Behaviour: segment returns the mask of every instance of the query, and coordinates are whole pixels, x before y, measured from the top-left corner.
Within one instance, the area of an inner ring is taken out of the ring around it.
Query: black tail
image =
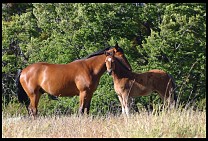
[[[174,96],[174,98],[175,104],[177,102],[177,98],[175,90],[176,89],[176,85],[174,80],[172,76],[173,75],[168,74],[171,79],[172,84],[173,88],[172,86],[172,92]]]
[[[19,102],[25,104],[27,107],[29,105],[30,101],[28,96],[27,95],[20,82],[20,76],[22,71],[20,70],[18,70],[16,80],[17,94]]]

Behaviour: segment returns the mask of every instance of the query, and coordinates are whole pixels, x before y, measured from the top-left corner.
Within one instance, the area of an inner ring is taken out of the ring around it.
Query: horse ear
[[[111,54],[109,55],[114,56],[115,52],[116,51],[113,51],[109,53]]]
[[[117,41],[116,40],[116,45],[115,46],[116,50],[117,50],[119,46],[118,45]]]
[[[104,53],[106,56],[110,55],[110,53],[106,51],[104,51]]]

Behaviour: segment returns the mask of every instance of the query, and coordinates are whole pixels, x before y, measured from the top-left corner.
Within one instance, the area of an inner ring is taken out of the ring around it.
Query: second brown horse
[[[17,82],[18,92],[17,91],[19,101],[25,104],[29,115],[36,116],[38,111],[37,107],[41,94],[45,92],[55,96],[65,97],[68,96],[79,96],[80,103],[79,108],[79,113],[82,114],[86,112],[89,113],[91,99],[94,91],[96,90],[99,83],[100,78],[106,70],[105,61],[106,56],[104,52],[111,52],[111,51],[115,52],[115,56],[131,71],[131,67],[128,62],[126,58],[122,49],[117,44],[113,47],[107,48],[95,53],[84,59],[77,60],[67,64],[52,64],[41,62],[32,64],[25,68],[21,71],[19,71],[16,82]]]
[[[147,72],[141,73],[136,73],[128,70],[128,68],[122,64],[118,60],[115,56],[114,52],[106,52],[106,61],[107,72],[112,75],[114,83],[114,88],[117,94],[122,107],[122,113],[127,115],[128,116],[129,115],[130,103],[131,98],[139,96],[145,96],[150,94],[154,91],[158,92],[159,96],[165,101],[168,100],[168,104],[173,105],[173,107],[176,102],[176,98],[177,100],[175,93],[174,94],[175,84],[173,78],[167,73],[162,70],[155,69]],[[136,107],[133,107],[134,109],[138,111]]]

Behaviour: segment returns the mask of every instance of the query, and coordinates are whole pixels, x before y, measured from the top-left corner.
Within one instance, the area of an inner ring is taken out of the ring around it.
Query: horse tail
[[[28,96],[27,95],[20,82],[20,77],[22,70],[19,69],[17,73],[16,81],[17,93],[18,98],[19,102],[26,105],[26,106],[30,104],[29,103],[30,101]]]
[[[174,78],[173,79],[172,75],[168,74],[171,80],[172,85],[171,92],[172,94],[173,92],[174,98],[175,103],[177,100],[176,91],[175,93],[176,85]]]

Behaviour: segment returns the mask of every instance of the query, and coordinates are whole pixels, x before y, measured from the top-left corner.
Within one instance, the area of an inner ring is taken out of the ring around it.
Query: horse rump
[[[20,103],[25,104],[27,107],[29,105],[30,101],[28,96],[27,95],[20,82],[20,77],[22,70],[19,69],[17,73],[16,82],[17,91],[15,92],[17,92],[17,96]]]

